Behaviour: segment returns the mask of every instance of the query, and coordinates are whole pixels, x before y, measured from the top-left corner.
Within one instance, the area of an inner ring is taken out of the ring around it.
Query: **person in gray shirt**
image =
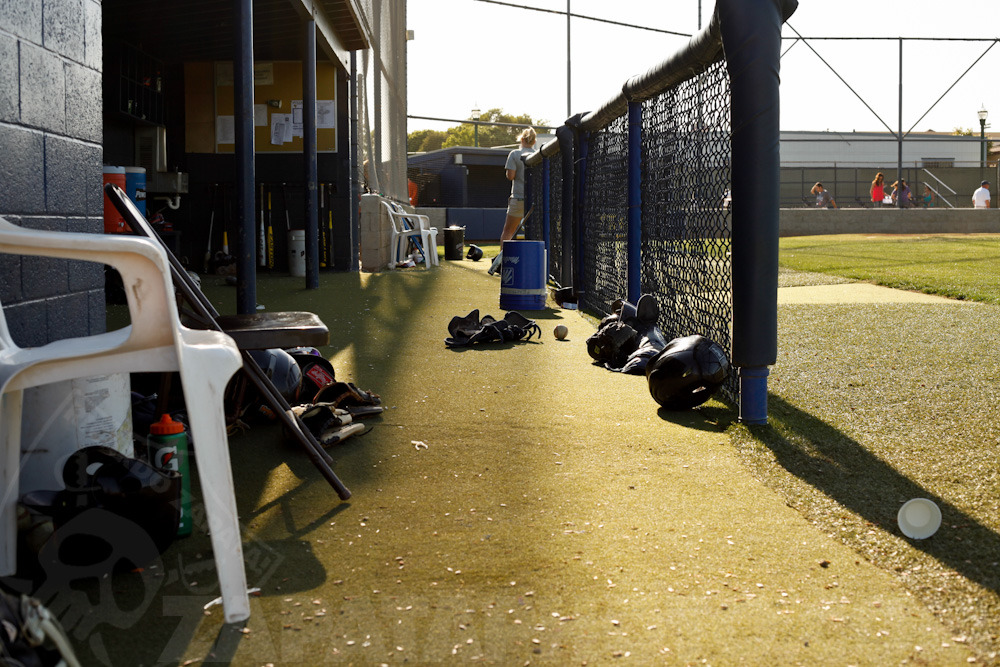
[[[519,136],[520,148],[512,150],[508,155],[505,165],[506,178],[512,183],[505,222],[501,237],[501,243],[514,237],[524,215],[525,185],[524,181],[525,167],[524,159],[533,152],[536,136],[535,130],[529,127],[523,130]],[[494,260],[489,272],[493,275],[499,266],[502,258],[502,252]]]

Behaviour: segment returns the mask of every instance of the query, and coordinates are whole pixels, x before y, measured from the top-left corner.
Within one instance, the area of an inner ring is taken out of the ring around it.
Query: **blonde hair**
[[[523,130],[518,137],[518,140],[528,146],[533,146],[536,142],[536,133],[534,129],[530,127]]]

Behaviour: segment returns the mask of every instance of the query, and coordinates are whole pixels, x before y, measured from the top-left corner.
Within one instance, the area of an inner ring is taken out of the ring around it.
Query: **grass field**
[[[934,304],[866,304],[790,305],[779,307],[779,356],[770,377],[769,427],[730,426],[729,432],[746,465],[823,531],[853,547],[859,555],[893,574],[952,629],[955,641],[974,644],[989,664],[998,664],[1000,603],[1000,430],[996,416],[1000,393],[995,334],[1000,326],[999,236],[870,237],[866,236],[818,236],[781,239],[782,284],[819,284],[855,280],[952,297],[957,301]],[[904,539],[895,523],[899,505],[913,497],[931,498],[943,509],[943,525],[934,537],[921,541]]]
[[[960,299],[996,304],[1000,302],[1000,235],[941,235],[912,237],[846,235],[842,236],[818,236],[785,238],[781,240],[781,267],[802,271],[820,273],[875,283],[895,288],[918,291]]]

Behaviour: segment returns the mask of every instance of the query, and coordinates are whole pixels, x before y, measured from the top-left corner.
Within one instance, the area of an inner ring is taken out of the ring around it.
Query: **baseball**
[[[559,325],[555,326],[553,333],[556,339],[561,340],[565,339],[568,334],[568,328],[564,325]]]

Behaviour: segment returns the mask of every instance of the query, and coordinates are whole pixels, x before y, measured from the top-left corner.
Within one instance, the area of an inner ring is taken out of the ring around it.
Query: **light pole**
[[[977,112],[981,128],[981,168],[986,168],[987,152],[985,136],[986,121],[988,113],[984,106]]]
[[[474,146],[478,148],[478,122],[481,116],[481,112],[479,108],[474,108],[471,112],[471,117],[474,122]]]

